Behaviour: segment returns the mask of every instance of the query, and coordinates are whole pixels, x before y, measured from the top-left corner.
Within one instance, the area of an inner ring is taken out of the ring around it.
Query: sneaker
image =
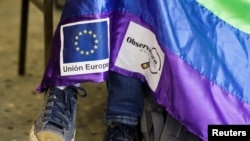
[[[132,126],[120,123],[113,123],[111,124],[107,127],[107,131],[105,137],[104,136],[104,141],[136,141],[140,140],[137,138],[139,137],[138,134],[137,126]]]
[[[76,109],[77,95],[82,96],[82,97],[86,96],[86,92],[83,88],[72,86],[68,86],[70,87],[67,87],[63,90],[56,88],[50,88],[48,94],[46,90],[45,95],[45,104],[41,112],[35,121],[33,126],[32,127],[29,137],[29,141],[74,141],[75,133],[75,127]],[[84,92],[85,93],[81,94],[77,91],[80,90]]]

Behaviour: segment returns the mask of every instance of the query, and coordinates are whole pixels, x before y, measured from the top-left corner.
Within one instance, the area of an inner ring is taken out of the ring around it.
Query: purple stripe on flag
[[[167,78],[170,76],[163,74],[159,88],[156,93],[160,93],[157,95],[155,95],[158,103],[164,105],[169,112],[178,120],[182,123],[192,132],[199,136],[205,140],[207,140],[207,125],[212,124],[249,124],[250,120],[250,105],[241,101],[231,94],[228,93],[207,79],[187,64],[180,58],[173,54],[167,51],[167,55],[169,60],[169,66],[165,65],[165,70],[168,69],[167,67],[171,68],[172,78]],[[172,81],[173,84],[169,83],[170,85],[166,84],[166,79],[173,79],[167,81]],[[170,91],[163,91],[162,88],[168,88]]]

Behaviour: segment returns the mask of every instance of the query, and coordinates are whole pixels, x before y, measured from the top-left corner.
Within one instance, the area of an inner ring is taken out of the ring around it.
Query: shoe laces
[[[74,110],[76,104],[77,96],[85,97],[86,95],[86,90],[80,87],[70,86],[68,86],[63,90],[56,88],[51,88],[49,93],[48,96],[47,103],[44,110],[45,110],[43,117],[43,121],[53,125],[54,126],[58,127],[64,131],[63,129],[68,130],[69,130],[69,121],[70,123],[73,119]],[[79,91],[81,91],[84,93],[79,93]]]

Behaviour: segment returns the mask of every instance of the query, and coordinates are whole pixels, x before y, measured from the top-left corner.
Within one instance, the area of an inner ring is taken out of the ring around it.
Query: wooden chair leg
[[[43,10],[44,18],[44,31],[45,47],[45,52],[44,50],[45,56],[44,56],[45,58],[45,66],[46,66],[50,55],[52,39],[53,37],[53,0],[44,0],[44,12]]]
[[[31,2],[39,9],[43,12],[44,28],[44,38],[45,42],[44,46],[44,57],[45,65],[46,67],[50,54],[51,46],[53,35],[53,0],[32,0]],[[21,24],[20,39],[19,58],[19,67],[18,71],[19,75],[25,75],[25,71],[26,55],[27,32],[28,26],[28,19],[29,5],[29,1],[31,0],[22,0],[21,15]]]
[[[20,35],[20,39],[19,43],[20,41],[19,54],[19,63],[18,74],[20,75],[24,75],[25,73],[25,68],[26,56],[26,52],[27,36],[28,19],[29,4],[29,0],[22,0],[21,11],[21,20]]]

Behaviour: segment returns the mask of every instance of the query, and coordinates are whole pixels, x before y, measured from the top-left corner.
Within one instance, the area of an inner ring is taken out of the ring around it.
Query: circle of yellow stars
[[[94,31],[88,30],[85,29],[85,30],[78,32],[78,33],[75,37],[75,43],[74,41],[76,51],[80,52],[81,55],[87,55],[87,56],[95,53],[95,49],[96,50],[98,49],[98,45],[99,41],[98,42],[97,35],[94,33],[92,32]],[[81,37],[85,35],[87,35],[92,37],[93,39],[93,46],[92,48],[88,50],[84,50],[79,47],[79,43],[78,41],[80,38]]]

